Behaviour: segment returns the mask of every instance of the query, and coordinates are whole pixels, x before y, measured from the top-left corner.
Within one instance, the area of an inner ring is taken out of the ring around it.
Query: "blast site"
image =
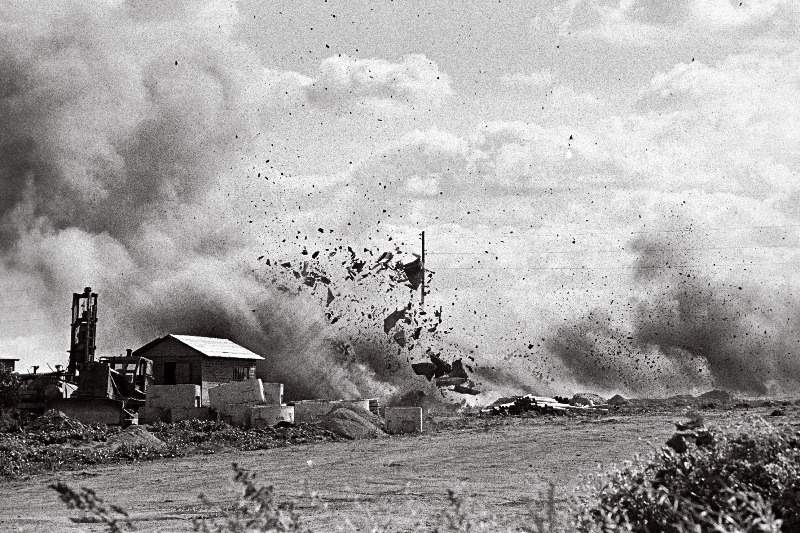
[[[44,3],[5,2],[0,10],[0,531],[338,531],[733,532],[800,531],[800,323],[797,267],[800,241],[798,125],[800,121],[800,9],[791,1],[548,0],[543,2],[239,1],[58,0]]]

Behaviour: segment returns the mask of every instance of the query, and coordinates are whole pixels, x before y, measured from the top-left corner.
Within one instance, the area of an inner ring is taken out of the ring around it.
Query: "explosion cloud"
[[[744,394],[777,394],[800,389],[796,267],[800,245],[800,153],[797,148],[799,54],[795,32],[800,13],[786,1],[768,10],[745,7],[707,11],[697,2],[663,12],[654,3],[632,1],[618,7],[479,2],[457,16],[445,5],[388,8],[240,1],[58,0],[43,5],[9,1],[0,11],[0,354],[20,359],[20,369],[66,362],[68,296],[88,285],[100,293],[99,354],[114,355],[170,332],[227,337],[266,357],[261,375],[286,382],[289,397],[374,396],[406,401],[443,397],[434,384],[410,369],[435,355],[448,363],[461,360],[483,394],[476,402],[516,393],[564,394],[584,389],[645,395],[676,394],[722,387]],[[412,264],[422,230],[426,232],[426,308],[418,303],[421,269],[371,269],[386,252]]]

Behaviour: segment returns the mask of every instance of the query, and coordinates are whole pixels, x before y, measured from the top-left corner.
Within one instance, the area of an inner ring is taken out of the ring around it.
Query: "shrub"
[[[256,477],[254,473],[244,470],[235,463],[232,465],[234,472],[234,481],[242,487],[242,493],[232,507],[228,509],[223,509],[221,516],[212,520],[194,520],[194,531],[202,533],[267,532],[288,532],[311,533],[301,525],[299,516],[295,510],[293,502],[278,502],[273,486],[260,487],[255,484]],[[200,499],[207,504],[211,503],[201,494]]]
[[[19,395],[21,384],[18,374],[4,369],[0,369],[0,410],[12,408],[16,406],[19,400]]]
[[[90,488],[81,488],[78,492],[60,481],[48,486],[59,494],[59,499],[67,505],[68,509],[77,509],[81,511],[81,517],[70,519],[74,522],[81,523],[97,523],[104,524],[108,533],[121,533],[134,529],[127,512],[123,509],[114,505],[108,505]]]
[[[685,452],[664,447],[649,463],[640,463],[612,473],[593,503],[584,507],[577,519],[580,531],[624,530],[638,532],[716,531],[714,524],[728,524],[722,531],[797,531],[800,520],[800,439],[797,432],[789,427],[776,428],[760,421],[754,431],[728,436],[720,432],[682,434],[681,440],[686,445]]]

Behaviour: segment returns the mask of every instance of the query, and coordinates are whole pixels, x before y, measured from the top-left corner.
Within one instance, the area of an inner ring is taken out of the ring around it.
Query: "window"
[[[177,362],[164,362],[164,385],[173,385],[177,384],[176,377],[176,370]]]
[[[233,368],[233,380],[238,381],[245,380],[249,378],[249,367],[243,366],[238,366]]]
[[[191,364],[187,362],[164,362],[164,380],[163,384],[168,385],[183,384],[192,383],[191,376]]]

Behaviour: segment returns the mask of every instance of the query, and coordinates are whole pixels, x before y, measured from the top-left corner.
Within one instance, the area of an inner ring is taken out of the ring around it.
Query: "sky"
[[[66,364],[70,294],[90,285],[100,293],[99,351],[113,356],[169,332],[229,335],[276,360],[299,360],[310,373],[334,332],[314,298],[289,297],[271,288],[261,256],[297,261],[303,247],[402,247],[418,253],[420,232],[426,234],[426,268],[434,273],[426,306],[442,307],[452,340],[440,347],[446,358],[473,357],[493,389],[556,393],[586,389],[606,393],[667,395],[721,387],[749,394],[794,393],[800,385],[797,254],[800,243],[800,7],[790,0],[564,1],[521,2],[285,1],[57,1],[42,6],[14,0],[0,5],[0,210],[0,356],[20,358],[19,366]],[[337,358],[323,363],[352,396],[382,388],[380,374],[364,382],[355,368],[339,375]],[[350,316],[348,333],[367,326]],[[363,293],[358,301],[382,298],[379,293]]]

